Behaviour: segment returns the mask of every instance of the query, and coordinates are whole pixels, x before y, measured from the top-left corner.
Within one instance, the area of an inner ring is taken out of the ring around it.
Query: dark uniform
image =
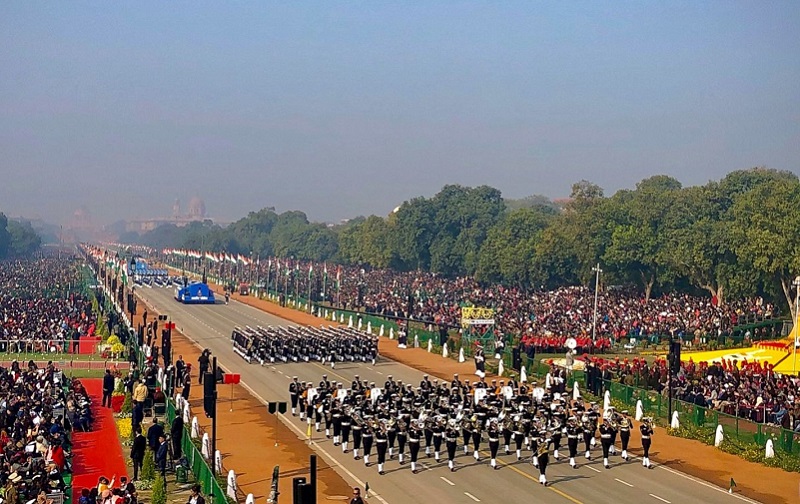
[[[642,441],[643,453],[643,466],[647,468],[651,467],[649,459],[649,452],[651,445],[651,438],[654,432],[651,423],[652,422],[647,419],[646,418],[640,426],[641,437]]]

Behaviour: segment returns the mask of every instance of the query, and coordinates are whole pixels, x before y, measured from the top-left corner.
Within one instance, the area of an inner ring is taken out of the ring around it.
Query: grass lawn
[[[17,360],[21,362],[30,360],[39,361],[46,361],[50,360],[54,361],[99,361],[104,360],[97,354],[90,354],[86,355],[80,354],[48,353],[0,353],[0,361],[9,361]]]
[[[101,378],[105,375],[105,370],[101,369],[76,369],[67,369],[64,373],[66,376],[74,378]]]

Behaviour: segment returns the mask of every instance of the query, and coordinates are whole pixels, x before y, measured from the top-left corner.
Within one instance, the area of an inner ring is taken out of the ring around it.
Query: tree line
[[[783,299],[793,310],[796,286],[792,284],[800,272],[800,180],[792,172],[761,168],[733,171],[720,180],[686,188],[673,177],[658,175],[641,180],[633,190],[620,190],[608,197],[599,185],[584,180],[573,185],[569,200],[562,206],[540,196],[511,201],[503,199],[500,191],[489,186],[471,187],[448,185],[431,198],[419,197],[405,202],[388,216],[358,217],[336,227],[309,221],[304,213],[296,211],[277,213],[271,207],[255,212],[224,228],[205,222],[184,227],[162,226],[138,238],[137,242],[157,248],[173,247],[232,252],[255,257],[279,256],[401,270],[424,270],[450,276],[473,275],[481,282],[498,283],[532,289],[546,289],[594,282],[594,265],[601,265],[604,285],[635,285],[648,297],[666,291],[705,292],[719,300],[759,295],[775,300]]]
[[[25,221],[9,220],[4,213],[0,212],[0,259],[6,258],[12,256],[22,256],[29,255],[39,250],[42,242],[41,239],[34,229],[29,221]]]

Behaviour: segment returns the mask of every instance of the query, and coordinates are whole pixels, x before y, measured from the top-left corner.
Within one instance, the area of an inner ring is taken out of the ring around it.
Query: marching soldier
[[[621,456],[623,460],[628,461],[629,459],[627,451],[631,433],[630,434],[631,424],[627,410],[622,410],[622,417],[620,420],[618,425],[619,429],[619,434],[622,446],[622,452]]]
[[[388,441],[388,436],[386,431],[382,428],[378,428],[375,433],[375,438],[376,446],[378,457],[378,471],[379,475],[384,475],[384,466],[386,457]]]
[[[537,466],[538,466],[540,473],[539,481],[543,486],[547,486],[548,484],[546,477],[546,470],[549,460],[548,446],[550,441],[547,437],[546,431],[539,432],[539,438],[537,441],[537,450],[534,457],[538,462]]]
[[[500,430],[495,419],[493,419],[489,424],[487,431],[489,443],[490,451],[490,465],[494,470],[498,469],[496,460],[497,454],[499,447],[499,442]]]
[[[353,456],[354,460],[360,460],[359,451],[361,449],[362,437],[362,433],[363,427],[361,423],[360,417],[358,418],[354,417],[351,427],[352,428],[353,444]]]
[[[572,468],[577,468],[575,460],[576,459],[579,440],[579,438],[582,434],[582,430],[575,417],[573,416],[569,418],[567,426],[567,440],[569,455],[569,463]]]
[[[346,454],[348,451],[348,444],[350,435],[351,427],[351,423],[352,419],[349,413],[349,407],[345,407],[342,411],[340,426],[341,424],[341,440],[342,452]]]
[[[444,434],[445,438],[448,462],[448,466],[451,472],[455,472],[455,467],[454,462],[459,433],[455,423],[455,418],[449,422]]]
[[[412,475],[417,473],[416,465],[420,447],[420,434],[421,428],[416,424],[417,420],[413,420],[408,431],[408,440],[410,452],[411,466]]]
[[[373,442],[374,430],[368,419],[367,422],[364,426],[361,433],[362,439],[363,452],[364,454],[363,458],[365,466],[368,467],[370,466],[369,458],[371,454],[371,451]]]
[[[612,433],[613,429],[608,418],[605,418],[599,428],[600,432],[602,452],[603,454],[603,463],[605,468],[608,469],[610,468],[608,457],[612,441]]]
[[[652,426],[652,417],[645,417],[640,427],[643,451],[644,451],[643,458],[643,466],[649,469],[651,466],[649,459],[649,452],[651,445],[651,438],[654,434],[654,430]]]

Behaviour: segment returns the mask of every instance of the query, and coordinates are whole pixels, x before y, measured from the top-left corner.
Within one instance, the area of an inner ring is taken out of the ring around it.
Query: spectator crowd
[[[531,289],[500,285],[483,285],[471,277],[448,278],[434,273],[415,271],[369,270],[356,267],[338,266],[328,271],[327,265],[282,261],[281,272],[277,272],[278,260],[240,267],[238,280],[264,283],[269,279],[271,290],[307,296],[310,291],[315,299],[337,307],[395,317],[410,317],[436,324],[455,326],[460,324],[462,305],[495,308],[497,332],[526,339],[526,343],[540,347],[562,347],[566,338],[591,338],[594,324],[594,290],[580,286],[563,287],[552,290]],[[760,298],[719,302],[716,298],[691,295],[677,292],[648,298],[634,289],[609,287],[601,290],[597,297],[596,344],[600,349],[624,338],[644,338],[671,334],[691,341],[729,333],[733,327],[745,320],[770,319],[775,313],[774,306]],[[413,302],[409,309],[409,296]]]

